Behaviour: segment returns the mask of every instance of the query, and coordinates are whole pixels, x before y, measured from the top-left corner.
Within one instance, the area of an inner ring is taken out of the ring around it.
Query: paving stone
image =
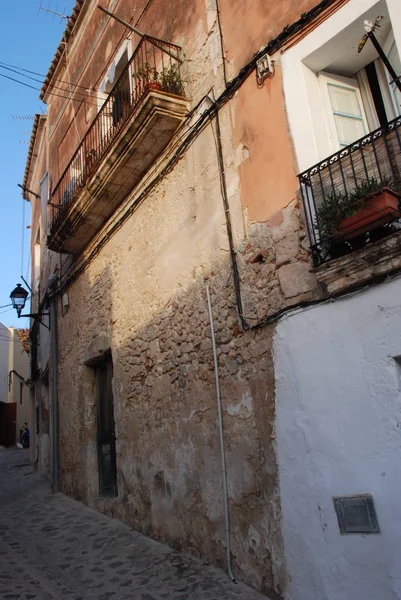
[[[250,600],[267,600],[264,596],[242,584],[232,584],[226,573],[186,554],[181,554],[138,533],[118,521],[109,518],[61,494],[50,494],[48,485],[28,464],[28,451],[2,451],[0,460],[0,600]]]

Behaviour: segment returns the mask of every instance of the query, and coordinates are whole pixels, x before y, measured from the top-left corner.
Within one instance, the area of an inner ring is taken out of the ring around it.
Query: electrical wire
[[[30,274],[30,270],[31,256],[29,251],[28,254],[27,265],[25,278],[28,282],[29,272]]]
[[[215,0],[217,17],[218,27],[219,31],[220,45],[222,59],[223,67],[223,76],[225,85],[227,88],[227,75],[226,62],[224,46],[223,32],[222,30],[221,17],[219,4],[219,0]]]
[[[3,341],[11,342],[16,343],[22,344],[21,340],[17,339],[9,338],[0,336],[0,340]]]
[[[0,61],[0,66],[2,66],[16,69],[19,71],[23,71],[42,78],[44,78],[39,81],[43,84],[43,79],[46,79],[46,75],[20,67],[16,65],[11,64]],[[78,87],[84,89],[85,91],[89,91],[88,90],[87,86],[83,86],[79,84],[75,83],[73,83],[74,87]],[[67,82],[61,79],[57,78],[54,80],[60,83],[67,83]]]
[[[138,25],[144,15],[147,11],[150,5],[153,0],[148,0],[148,1],[145,6],[137,20],[135,24],[135,26],[139,26]]]
[[[3,65],[0,62],[0,68],[4,69],[6,70],[17,74],[28,79],[42,84],[43,82],[42,80],[28,75],[25,75],[19,71]],[[74,88],[74,90],[63,88],[53,84],[49,84],[51,88],[59,90],[63,92],[70,93],[70,92],[74,93],[76,91]],[[85,93],[89,95],[91,91],[86,88]],[[72,86],[76,87],[75,85],[71,83]],[[82,94],[84,92],[78,92]]]
[[[72,101],[81,102],[83,101],[88,104],[92,104],[93,106],[97,106],[97,103],[90,102],[89,103],[87,99],[83,98],[75,98],[66,96],[49,91],[48,93],[51,95],[62,98]],[[35,90],[40,92],[40,88],[38,88],[14,78],[1,73],[0,72],[0,77],[2,77],[20,84],[31,89]]]

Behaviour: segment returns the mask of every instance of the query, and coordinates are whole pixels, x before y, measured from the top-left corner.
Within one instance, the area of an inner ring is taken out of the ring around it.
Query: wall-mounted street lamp
[[[49,329],[50,329],[42,320],[42,316],[49,316],[49,313],[43,312],[39,313],[27,314],[21,314],[21,313],[25,306],[25,304],[29,294],[22,286],[21,284],[17,284],[16,288],[11,292],[10,296],[12,303],[13,308],[17,309],[18,318],[23,317],[29,317],[39,321],[42,325]]]

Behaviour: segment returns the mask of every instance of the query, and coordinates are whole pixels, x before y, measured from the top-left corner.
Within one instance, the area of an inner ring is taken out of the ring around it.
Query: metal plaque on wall
[[[337,516],[341,534],[361,534],[380,533],[379,527],[375,510],[373,498],[369,493],[363,495],[359,495],[343,497],[337,497],[333,498],[334,505]]]

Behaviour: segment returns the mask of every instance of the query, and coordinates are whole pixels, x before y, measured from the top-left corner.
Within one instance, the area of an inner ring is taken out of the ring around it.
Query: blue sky
[[[19,115],[33,115],[38,112],[46,112],[46,106],[38,100],[39,92],[4,78],[0,76],[0,172],[1,176],[0,207],[0,258],[1,262],[0,295],[0,309],[0,322],[7,326],[28,326],[28,319],[18,319],[14,310],[4,306],[10,303],[10,293],[17,283],[22,283],[20,278],[21,274],[30,281],[29,260],[29,231],[26,227],[30,222],[30,205],[21,197],[21,189],[17,187],[18,182],[22,184],[27,154],[29,146],[25,142],[29,142],[33,121],[14,118]],[[3,4],[2,9],[0,44],[0,62],[18,66],[42,74],[46,74],[65,27],[65,20],[38,10],[42,0],[13,0]],[[69,15],[76,0],[43,0],[41,6]],[[35,87],[41,88],[41,83],[25,78],[0,66],[0,74],[15,78]],[[24,240],[23,265],[21,273],[21,259],[22,239]],[[24,231],[22,228],[24,207],[25,211]]]

